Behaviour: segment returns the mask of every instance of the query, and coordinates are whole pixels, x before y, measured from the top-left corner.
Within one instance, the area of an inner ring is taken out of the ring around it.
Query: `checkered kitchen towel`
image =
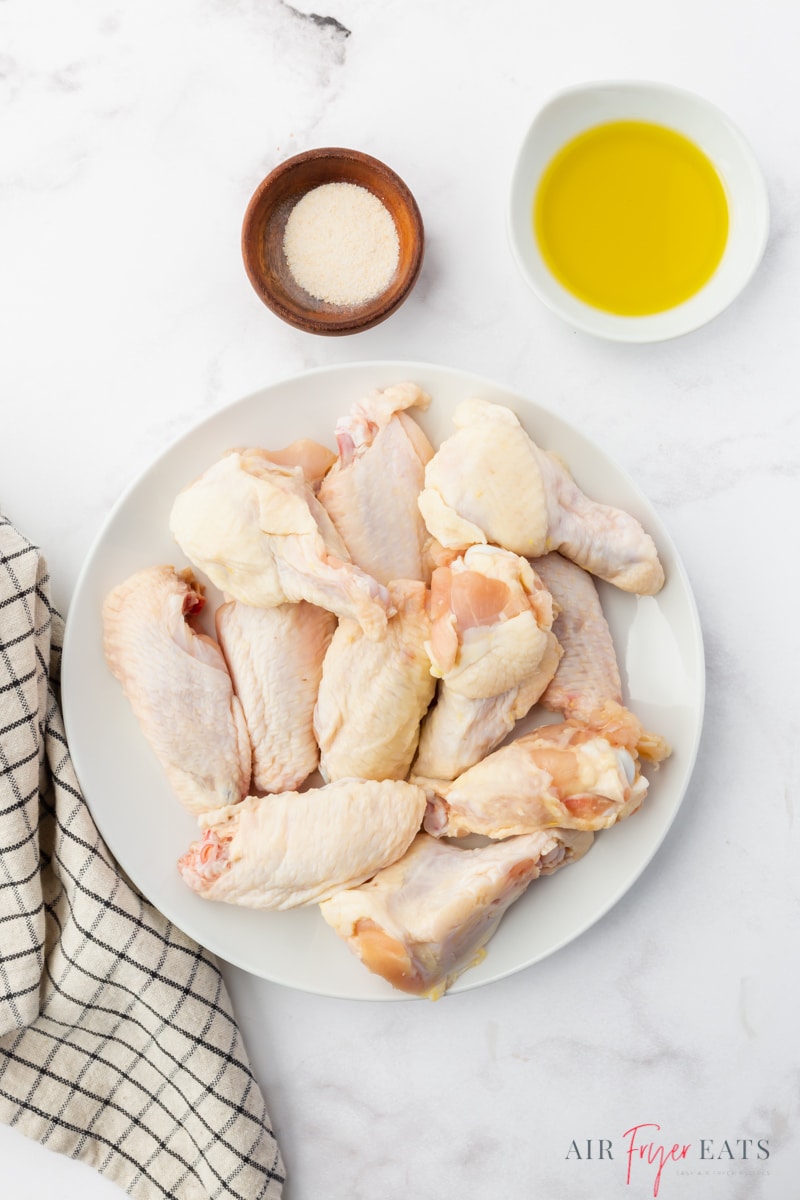
[[[78,787],[65,738],[56,692],[61,644],[61,621],[50,605],[47,569],[39,552],[0,515],[0,1119],[56,1151],[87,1162],[140,1200],[168,1197],[172,1200],[277,1200],[282,1191],[283,1167],[262,1096],[254,1079],[219,970],[210,956],[176,929],[123,879],[99,836]]]

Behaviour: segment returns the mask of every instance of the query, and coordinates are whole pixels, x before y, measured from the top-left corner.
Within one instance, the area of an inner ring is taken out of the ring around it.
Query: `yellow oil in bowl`
[[[713,163],[699,147],[680,133],[661,125],[638,120],[622,120],[600,124],[583,132],[563,146],[545,169],[533,200],[533,226],[540,251],[550,271],[568,291],[591,306],[620,316],[646,316],[674,308],[698,292],[714,273],[722,257],[728,236],[729,214],[725,188]]]

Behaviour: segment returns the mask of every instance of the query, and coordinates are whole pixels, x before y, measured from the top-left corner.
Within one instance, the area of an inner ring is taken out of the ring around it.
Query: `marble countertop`
[[[0,287],[1,371],[0,502],[10,518],[48,553],[56,602],[66,612],[84,556],[119,493],[168,442],[226,403],[307,368],[359,360],[408,359],[462,368],[511,386],[580,427],[626,469],[658,509],[682,556],[698,602],[707,656],[707,712],[697,765],[681,811],[655,859],[630,892],[588,932],[545,961],[500,982],[439,1001],[386,1004],[317,998],[225,968],[227,982],[288,1168],[287,1200],[370,1200],[374,1197],[618,1198],[676,1200],[791,1200],[799,1186],[797,773],[800,558],[796,549],[800,462],[798,283],[800,276],[797,46],[800,18],[790,0],[674,1],[657,14],[637,0],[566,0],[550,7],[509,0],[467,6],[454,0],[341,0],[320,14],[300,0],[209,0],[127,5],[118,0],[4,0],[0,5]],[[725,109],[751,142],[767,178],[773,223],[764,262],[744,295],[710,325],[674,342],[630,347],[581,335],[544,309],[518,276],[505,238],[505,203],[516,150],[535,111],[559,87],[596,78],[652,78],[695,90]],[[280,160],[307,147],[349,145],[387,161],[414,190],[428,232],[424,269],[411,299],[383,325],[351,338],[310,337],[284,325],[259,302],[241,267],[240,219],[255,185]],[[32,1200],[56,1184],[63,1200],[110,1200],[120,1192],[100,1176],[0,1127],[4,1197]],[[672,1145],[690,1146],[685,1157],[659,1164]]]

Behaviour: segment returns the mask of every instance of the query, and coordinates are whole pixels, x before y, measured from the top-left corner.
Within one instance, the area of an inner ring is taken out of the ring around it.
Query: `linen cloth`
[[[94,826],[71,763],[57,698],[63,622],[51,606],[47,570],[42,554],[0,515],[0,1119],[54,1150],[88,1163],[140,1200],[164,1196],[174,1200],[279,1200],[285,1176],[262,1094],[254,1079],[220,971],[211,956],[176,929],[123,878]]]

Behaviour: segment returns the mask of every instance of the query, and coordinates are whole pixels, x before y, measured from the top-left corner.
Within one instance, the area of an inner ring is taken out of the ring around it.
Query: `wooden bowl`
[[[302,153],[279,164],[259,185],[247,206],[242,229],[242,250],[245,269],[258,296],[278,317],[300,330],[321,335],[340,335],[360,332],[381,323],[404,302],[418,278],[424,251],[424,232],[421,216],[413,196],[403,181],[386,164],[361,152],[339,148],[319,148]],[[385,291],[360,305],[337,305],[314,298],[293,279],[283,249],[285,227],[292,208],[309,190],[331,182],[347,182],[365,187],[381,201],[394,221],[399,241],[399,259],[397,268]]]

